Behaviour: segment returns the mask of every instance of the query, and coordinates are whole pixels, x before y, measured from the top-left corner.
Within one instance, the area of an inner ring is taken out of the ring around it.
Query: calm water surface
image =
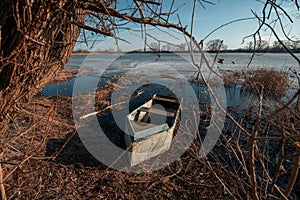
[[[79,56],[72,56],[66,67],[67,69],[80,68],[81,72],[77,75],[74,75],[72,80],[55,84],[51,84],[47,85],[42,89],[42,93],[46,96],[54,96],[58,95],[67,96],[72,96],[73,86],[76,79],[80,80],[80,88],[76,89],[84,91],[89,90],[91,84],[98,80],[98,86],[104,86],[108,80],[117,75],[122,77],[124,74],[133,73],[138,66],[143,65],[150,65],[149,69],[142,76],[169,77],[175,79],[183,75],[188,81],[196,77],[197,72],[188,53],[182,53],[180,54],[162,54],[160,58],[155,54],[125,54],[120,56],[115,54],[103,55]],[[292,78],[293,74],[288,69],[294,69],[300,72],[300,68],[297,62],[288,54],[273,54],[269,53],[261,54],[257,54],[248,68],[247,67],[252,54],[246,53],[224,53],[218,55],[217,60],[222,59],[224,60],[223,64],[217,63],[215,64],[215,68],[221,73],[229,71],[237,71],[251,69],[274,69],[280,71],[288,71]],[[207,77],[209,73],[208,69],[203,63],[203,72]],[[213,60],[216,54],[210,54],[210,59]],[[199,63],[199,61],[196,54],[196,62]],[[169,71],[165,68],[172,68],[173,70]],[[151,64],[156,63],[155,68]],[[164,66],[161,69],[158,65]],[[300,57],[300,54],[295,54],[299,57]]]

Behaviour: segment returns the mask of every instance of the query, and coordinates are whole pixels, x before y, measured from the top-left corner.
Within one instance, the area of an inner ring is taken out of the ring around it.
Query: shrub
[[[235,85],[237,85],[242,76],[241,72],[232,72],[228,73],[224,73],[223,76],[224,85],[225,87],[229,87]]]
[[[245,73],[245,79],[243,83],[243,88],[252,91],[259,96],[263,87],[263,90],[264,96],[271,97],[276,99],[280,99],[286,92],[289,86],[289,76],[287,72],[278,71],[272,70],[260,69],[258,70],[252,71]]]

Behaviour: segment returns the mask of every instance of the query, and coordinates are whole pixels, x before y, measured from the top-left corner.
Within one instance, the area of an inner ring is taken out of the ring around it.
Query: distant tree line
[[[257,52],[266,52],[275,53],[286,52],[286,50],[282,44],[278,41],[274,41],[271,46],[268,41],[264,40],[257,41],[256,44],[252,41],[248,43],[245,47],[236,49],[228,49],[228,46],[224,44],[222,40],[218,39],[214,39],[216,40],[211,40],[206,43],[206,50],[209,52],[215,52],[219,51],[226,52],[253,52],[254,50]],[[282,43],[293,52],[296,53],[300,53],[300,40],[296,38],[292,40],[282,40]]]
[[[93,53],[110,53],[117,52],[111,47],[110,47],[107,49],[100,50],[93,51]],[[76,54],[85,53],[91,53],[91,51],[87,50],[89,49],[84,49],[79,48],[75,49],[71,52],[74,53],[78,53]]]
[[[269,42],[265,40],[261,40],[255,47],[253,42],[249,42],[247,46],[243,49],[250,51],[252,51],[255,49],[256,51],[267,52],[284,52],[286,51],[283,45],[276,41],[273,42],[272,45],[269,45]],[[297,40],[283,40],[282,43],[293,52],[300,52],[300,41],[299,39]]]
[[[254,50],[257,52],[268,52],[275,53],[286,52],[284,46],[277,41],[274,41],[271,46],[268,41],[264,40],[260,40],[255,45],[253,41],[247,43],[246,47],[235,49],[228,49],[228,46],[220,39],[209,40],[206,44],[205,42],[205,47],[206,51],[211,52],[215,52],[219,51],[224,52],[253,52]],[[159,42],[153,42],[148,45],[148,50],[145,51],[140,48],[132,53],[153,52],[184,52],[189,50],[187,43],[174,44],[168,43],[163,45]],[[282,43],[294,53],[300,53],[300,39],[294,40],[283,40]],[[89,51],[85,49],[78,49],[73,51],[73,53],[89,53]],[[112,47],[108,49],[95,51],[98,52],[105,52],[110,53],[115,51]],[[193,51],[196,49],[192,47]]]
[[[85,49],[75,49],[77,50],[73,50],[72,53],[90,53],[90,51]]]

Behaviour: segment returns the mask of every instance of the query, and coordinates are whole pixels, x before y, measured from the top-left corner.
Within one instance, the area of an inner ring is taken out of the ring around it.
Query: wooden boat
[[[129,159],[131,167],[151,158],[164,152],[168,150],[170,147],[176,126],[179,125],[179,121],[181,108],[181,100],[178,100],[176,97],[166,96],[155,94],[153,98],[139,107],[134,110],[127,116],[125,130],[125,142],[127,147],[131,153]]]

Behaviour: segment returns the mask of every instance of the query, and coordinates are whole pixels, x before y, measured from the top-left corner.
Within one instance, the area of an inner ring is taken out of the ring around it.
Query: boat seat
[[[134,131],[135,131],[134,136],[134,140],[141,139],[146,137],[163,131],[167,131],[169,128],[168,124],[166,123],[159,125],[148,123],[137,121],[130,121],[131,124]]]
[[[151,113],[157,114],[164,115],[168,117],[175,117],[175,115],[176,111],[174,110],[163,110],[155,108],[154,108],[143,107],[139,108],[139,112],[140,111]]]
[[[157,95],[154,99],[155,100],[161,100],[162,101],[174,103],[178,103],[178,102],[177,98],[173,97],[169,97],[168,95],[168,97],[160,96]]]

